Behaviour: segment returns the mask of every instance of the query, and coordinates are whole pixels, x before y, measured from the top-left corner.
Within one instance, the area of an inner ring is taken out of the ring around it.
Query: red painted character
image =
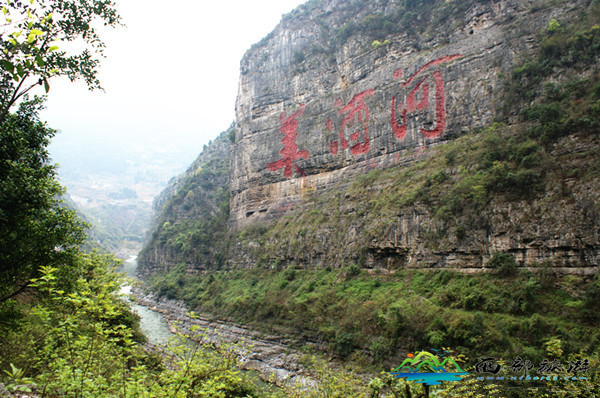
[[[396,114],[396,96],[392,96],[391,113],[391,124],[395,137],[401,140],[405,139],[407,132],[407,115],[418,110],[423,110],[429,107],[429,94],[430,86],[427,80],[432,77],[435,87],[435,108],[436,118],[435,127],[432,129],[421,128],[420,130],[425,138],[439,138],[444,130],[446,122],[445,99],[444,82],[440,71],[436,69],[433,73],[425,75],[415,86],[406,98],[406,103],[402,111],[401,117],[402,123],[399,123]],[[422,67],[402,84],[402,87],[407,87],[418,77],[422,76],[429,69],[444,63],[449,62],[462,56],[457,54],[439,58],[426,64]],[[403,72],[399,69],[394,72],[393,78],[402,78]],[[420,92],[420,99],[417,103],[417,96]]]
[[[339,115],[345,114],[341,124],[339,136],[341,145],[343,149],[347,149],[349,146],[348,138],[353,144],[350,148],[352,155],[364,154],[368,152],[370,143],[368,127],[369,121],[369,111],[364,101],[366,97],[374,95],[374,90],[370,89],[356,94],[348,104],[342,107],[342,103],[340,99],[336,102],[336,106],[341,108],[337,111]],[[338,150],[338,142],[335,141],[330,144],[330,152],[335,155]],[[333,130],[333,124],[331,120],[327,120],[327,130]]]
[[[306,106],[303,103],[295,113],[288,117],[285,111],[280,116],[280,131],[284,136],[282,140],[283,148],[280,152],[282,159],[267,164],[267,168],[272,171],[276,171],[284,167],[284,176],[288,178],[292,177],[293,173],[292,165],[299,177],[306,176],[305,171],[294,163],[297,159],[309,157],[309,152],[304,150],[299,150],[296,141],[298,134],[297,135],[298,122],[297,118],[303,115]]]

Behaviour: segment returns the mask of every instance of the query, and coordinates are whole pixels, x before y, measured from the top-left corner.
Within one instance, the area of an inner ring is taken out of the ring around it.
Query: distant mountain
[[[141,242],[146,238],[151,217],[152,201],[166,186],[170,178],[184,170],[200,148],[182,138],[173,138],[172,134],[159,140],[155,138],[149,141],[132,138],[107,136],[99,138],[83,134],[74,136],[59,133],[55,138],[50,149],[53,160],[59,164],[59,176],[63,185],[67,187],[71,199],[93,226],[93,238],[109,251],[116,252],[125,257],[135,254],[142,248]]]

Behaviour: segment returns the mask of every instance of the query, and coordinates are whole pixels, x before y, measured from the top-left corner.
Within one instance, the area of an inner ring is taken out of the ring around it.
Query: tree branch
[[[25,284],[20,287],[14,292],[2,298],[0,298],[0,303],[2,303],[16,296],[24,291],[25,291],[28,286],[28,284]]]
[[[6,105],[2,110],[0,114],[0,125],[3,124],[11,106],[20,98],[28,92],[39,84],[39,83],[32,84],[29,88],[20,92],[18,91],[22,86],[25,81],[29,76],[28,74],[24,75],[19,84],[13,93],[12,97]]]

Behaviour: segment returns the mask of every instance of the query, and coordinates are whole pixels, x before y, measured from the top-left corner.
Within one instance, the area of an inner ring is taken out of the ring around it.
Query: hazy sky
[[[101,67],[100,79],[106,92],[89,92],[83,84],[52,80],[47,109],[42,115],[51,127],[61,130],[61,134],[55,139],[55,146],[66,140],[82,140],[101,137],[109,141],[122,142],[130,137],[146,140],[158,145],[175,137],[187,137],[190,146],[198,153],[203,145],[229,126],[234,117],[234,107],[239,75],[239,62],[245,51],[271,31],[285,14],[305,1],[301,0],[254,0],[206,1],[190,0],[169,2],[154,0],[115,0],[126,27],[112,29],[102,35],[107,45],[106,56]]]

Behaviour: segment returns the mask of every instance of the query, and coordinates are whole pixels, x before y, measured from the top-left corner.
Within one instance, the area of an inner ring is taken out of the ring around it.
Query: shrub
[[[492,256],[485,266],[494,269],[496,274],[502,276],[508,276],[513,275],[516,271],[517,267],[517,263],[512,255],[508,253],[498,252],[494,252]]]
[[[351,333],[343,331],[338,331],[336,334],[335,339],[332,345],[332,350],[343,358],[347,357],[354,349],[354,345],[355,336]]]
[[[344,274],[347,279],[349,279],[353,278],[357,276],[361,273],[361,267],[356,264],[352,264],[344,269]]]

